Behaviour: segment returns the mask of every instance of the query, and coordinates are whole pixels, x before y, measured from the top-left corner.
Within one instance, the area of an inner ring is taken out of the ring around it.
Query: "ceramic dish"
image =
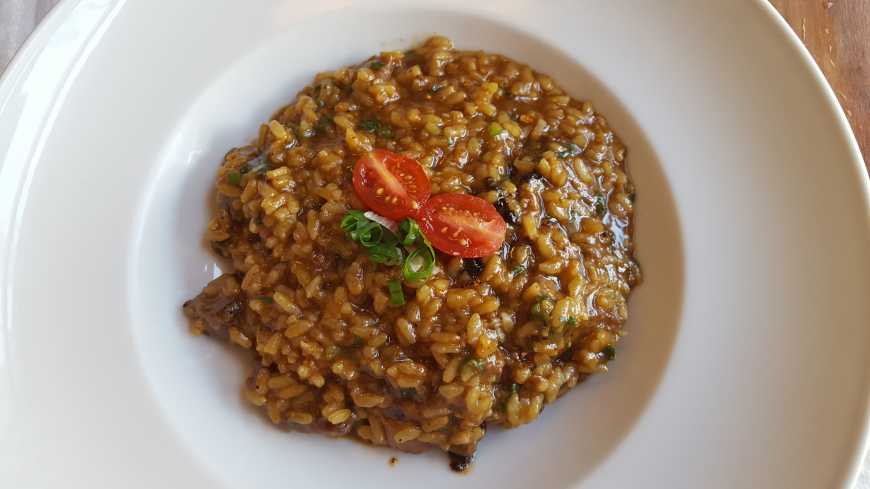
[[[268,1],[194,0],[163,5],[141,0],[65,0],[55,9],[23,48],[0,81],[0,441],[0,484],[4,487],[400,487],[601,488],[605,487],[718,488],[847,488],[857,473],[866,437],[870,357],[870,282],[868,180],[854,139],[831,91],[793,33],[765,2],[501,1]],[[436,33],[451,37],[459,48],[502,53],[552,75],[572,96],[593,102],[630,149],[629,167],[637,189],[636,245],[645,280],[631,297],[627,335],[608,374],[592,379],[554,404],[532,425],[488,434],[472,472],[461,476],[448,471],[440,454],[404,455],[390,466],[391,451],[348,441],[280,432],[246,407],[238,389],[245,367],[227,348],[191,336],[178,306],[219,271],[200,239],[208,214],[206,194],[225,149],[247,143],[254,128],[320,71],[349,64],[379,51],[404,48]]]

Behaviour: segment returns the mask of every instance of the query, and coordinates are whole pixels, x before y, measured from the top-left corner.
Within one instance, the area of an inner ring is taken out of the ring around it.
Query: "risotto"
[[[217,205],[205,235],[213,250],[226,260],[226,272],[183,305],[193,333],[209,335],[251,352],[253,368],[241,392],[277,426],[352,438],[413,453],[435,447],[449,453],[455,468],[466,467],[489,426],[516,427],[535,420],[548,405],[591,374],[605,372],[623,332],[630,291],[641,279],[633,254],[632,227],[634,189],[625,166],[626,148],[591,104],[571,98],[550,77],[501,55],[454,49],[449,39],[435,36],[410,52],[383,52],[358,65],[320,74],[260,129],[255,143],[228,151],[216,178]]]

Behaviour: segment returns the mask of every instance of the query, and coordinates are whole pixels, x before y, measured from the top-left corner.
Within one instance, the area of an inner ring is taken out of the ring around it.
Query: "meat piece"
[[[473,461],[474,457],[473,455],[464,455],[455,453],[451,451],[448,454],[450,462],[450,467],[453,471],[460,472],[465,472],[471,465]]]
[[[485,267],[484,261],[480,258],[473,258],[469,259],[467,258],[463,260],[463,266],[469,275],[473,279],[477,279],[484,269]]]
[[[186,301],[183,305],[183,310],[186,316],[192,320],[201,320],[207,333],[226,338],[228,327],[239,324],[244,310],[244,306],[238,281],[234,275],[224,274],[206,285],[201,293],[193,299]]]

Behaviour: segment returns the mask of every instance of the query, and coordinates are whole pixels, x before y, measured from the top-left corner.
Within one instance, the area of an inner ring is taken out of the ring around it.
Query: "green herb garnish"
[[[526,271],[526,267],[522,265],[519,265],[514,267],[511,271],[512,275],[516,276]]]
[[[370,259],[376,263],[380,263],[391,266],[402,264],[403,254],[400,248],[396,245],[393,236],[393,241],[389,241],[367,248]]]
[[[316,131],[321,133],[326,131],[330,126],[333,122],[332,118],[324,115],[318,121],[315,125],[314,128]]]
[[[472,358],[465,363],[465,367],[470,368],[480,373],[484,368],[487,363],[482,359]]]
[[[571,156],[578,156],[582,154],[582,150],[577,144],[573,143],[568,143],[566,147],[556,152],[557,157],[561,159]]]
[[[380,126],[380,122],[376,119],[367,119],[360,122],[359,126],[364,130],[371,132],[376,132]]]
[[[350,239],[359,243],[367,252],[372,261],[389,265],[397,265],[401,263],[403,254],[398,245],[398,238],[390,231],[378,223],[367,218],[362,211],[350,210],[342,219],[340,226]]]
[[[378,70],[384,67],[385,65],[384,63],[378,60],[377,60],[370,63],[369,67],[374,70]]]
[[[405,299],[401,283],[397,280],[389,280],[388,287],[390,298],[390,302],[392,305],[399,306],[405,304]]]
[[[241,173],[237,171],[232,171],[227,174],[227,179],[228,183],[235,186],[239,186],[241,182]]]
[[[362,211],[352,210],[347,212],[340,223],[340,227],[350,239],[360,244],[366,251],[373,262],[389,265],[401,265],[402,274],[405,281],[410,282],[416,282],[428,278],[433,273],[436,254],[433,248],[420,229],[418,224],[413,219],[405,219],[399,225],[397,235],[379,223],[368,218]]]
[[[400,242],[406,249],[411,250],[410,253],[403,263],[402,270],[404,279],[409,282],[414,282],[428,278],[431,274],[434,268],[435,254],[434,250],[428,240],[426,239],[415,220],[409,218],[402,221],[399,225],[399,230]]]
[[[546,295],[542,294],[534,304],[530,308],[529,312],[530,316],[543,322],[547,322],[554,307],[553,301]]]
[[[401,238],[401,244],[405,246],[412,246],[420,239],[424,239],[422,232],[417,223],[412,219],[404,219],[399,225],[399,234]]]
[[[416,282],[428,278],[433,271],[435,259],[435,254],[431,245],[427,243],[426,245],[417,247],[413,252],[411,252],[404,262],[402,269],[404,279],[409,282]]]
[[[385,229],[382,225],[367,218],[362,211],[351,210],[345,215],[340,224],[341,229],[345,231],[351,239],[360,243],[363,247],[370,248],[380,243],[383,239]]]
[[[490,136],[495,137],[499,136],[501,134],[505,131],[503,127],[498,123],[497,122],[493,122],[489,124],[488,128],[488,132]]]
[[[373,118],[363,120],[359,123],[359,127],[364,130],[371,133],[375,133],[379,136],[388,139],[393,138],[393,130],[389,125],[381,123],[379,120]]]

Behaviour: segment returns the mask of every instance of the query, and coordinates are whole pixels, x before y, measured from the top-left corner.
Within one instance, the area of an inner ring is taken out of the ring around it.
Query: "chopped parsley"
[[[330,127],[333,122],[332,118],[324,115],[319,119],[314,128],[317,132],[321,133],[326,131]]]
[[[373,118],[362,120],[359,124],[360,128],[368,132],[377,134],[377,135],[386,139],[390,139],[394,136],[392,128],[389,125],[381,123],[378,119]]]
[[[582,150],[577,144],[573,143],[569,143],[562,149],[556,151],[557,158],[564,159],[570,157],[578,156],[582,154]]]
[[[493,122],[488,125],[487,131],[488,129],[488,134],[492,137],[497,137],[502,134],[505,130],[498,122]]]
[[[380,125],[379,121],[376,119],[367,119],[360,122],[359,127],[369,132],[376,132]]]

